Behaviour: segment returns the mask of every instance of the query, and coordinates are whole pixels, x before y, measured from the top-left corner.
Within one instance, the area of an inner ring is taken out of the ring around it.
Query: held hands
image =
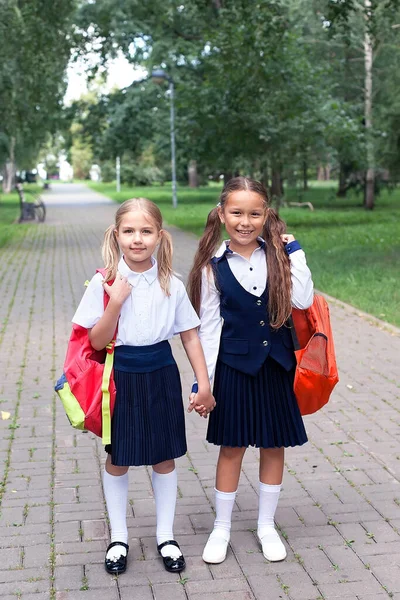
[[[281,237],[282,242],[285,244],[295,241],[295,237],[291,234],[282,234]]]
[[[207,415],[215,408],[216,404],[214,397],[210,390],[206,393],[205,393],[200,390],[196,393],[191,393],[189,397],[189,403],[188,412],[192,412],[193,408],[201,417],[207,418]]]
[[[115,279],[114,283],[111,285],[103,281],[103,288],[110,298],[110,300],[121,306],[124,302],[129,296],[132,289],[132,285],[128,281],[126,277],[124,277],[118,272]]]

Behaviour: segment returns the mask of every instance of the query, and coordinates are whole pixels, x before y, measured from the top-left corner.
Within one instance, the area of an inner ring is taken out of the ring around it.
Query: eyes
[[[256,218],[258,217],[262,217],[264,215],[260,212],[256,211],[253,212],[249,215]],[[241,211],[235,210],[234,211],[230,211],[230,215],[231,214],[235,216],[238,216],[242,214]]]
[[[145,228],[147,229],[142,229],[141,232],[143,234],[149,235],[154,233],[155,232],[151,229],[149,229]],[[130,234],[134,233],[134,230],[130,228],[125,228],[127,229],[123,229],[122,233],[126,234]]]

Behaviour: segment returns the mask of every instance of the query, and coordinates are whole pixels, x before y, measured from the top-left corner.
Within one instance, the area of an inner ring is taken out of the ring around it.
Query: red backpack
[[[96,351],[91,345],[87,329],[74,323],[68,345],[63,374],[56,384],[55,389],[63,404],[68,418],[74,428],[90,431],[101,437],[103,445],[111,443],[111,421],[115,400],[116,392],[113,374],[113,357],[117,331],[114,333],[114,338],[104,350]],[[108,293],[104,292],[104,309],[107,305],[109,300]],[[104,278],[106,273],[106,269],[96,269]],[[114,282],[110,281],[110,285]]]
[[[304,310],[292,308],[292,326],[291,331],[294,344],[297,364],[294,385],[294,390],[300,410],[302,415],[312,414],[324,406],[328,401],[331,393],[339,380],[337,367],[328,305],[324,297],[315,294],[312,306]]]

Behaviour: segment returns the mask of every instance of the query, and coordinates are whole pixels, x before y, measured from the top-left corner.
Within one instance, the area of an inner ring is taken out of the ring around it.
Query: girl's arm
[[[93,328],[89,330],[89,338],[92,345],[95,350],[100,350],[106,347],[113,338],[116,329],[122,306],[125,301],[130,295],[132,287],[128,282],[127,278],[123,277],[118,273],[112,287],[104,282],[103,287],[110,298],[103,315]]]
[[[202,275],[202,283],[200,309],[200,315],[201,324],[199,330],[199,337],[204,353],[206,361],[209,379],[211,381],[214,376],[219,349],[222,326],[222,319],[220,313],[220,295],[216,287],[213,272],[204,269]]]
[[[292,306],[303,310],[308,308],[312,305],[314,296],[312,276],[310,270],[307,265],[305,254],[297,240],[290,234],[283,234],[281,237],[283,242],[286,243],[285,250],[289,256],[291,273],[292,287]]]
[[[209,380],[211,382],[214,376],[219,349],[222,326],[222,319],[220,313],[220,295],[216,287],[213,272],[205,268],[202,273],[202,283],[200,307],[200,314],[201,324],[198,332],[200,341],[203,349],[206,361]],[[194,409],[202,416],[207,416],[203,408],[197,394],[198,390],[198,384],[195,378],[190,397],[189,412]]]
[[[211,412],[215,406],[215,401],[211,391],[210,383],[208,375],[207,367],[202,347],[198,335],[197,330],[194,328],[180,333],[181,340],[190,363],[195,373],[198,385],[198,391],[195,404],[203,406],[207,413]]]

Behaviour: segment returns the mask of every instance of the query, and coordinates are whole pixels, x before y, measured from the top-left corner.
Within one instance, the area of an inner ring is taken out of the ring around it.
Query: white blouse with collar
[[[118,327],[117,345],[146,346],[170,339],[177,334],[199,326],[200,321],[189,300],[183,282],[175,276],[171,276],[170,287],[170,297],[166,296],[159,283],[157,275],[157,261],[152,257],[152,268],[142,273],[136,273],[129,268],[122,256],[118,265],[118,272],[125,277],[132,286],[131,293],[122,306]],[[89,284],[74,316],[72,322],[88,329],[92,328],[100,319],[104,312],[104,290],[102,284],[103,278],[100,273],[96,273]]]
[[[204,267],[202,274],[202,283],[200,317],[201,323],[199,334],[206,360],[210,381],[213,377],[215,370],[223,321],[220,312],[220,295],[215,285],[213,272]],[[221,258],[225,253],[230,268],[234,276],[244,289],[257,297],[261,296],[265,288],[267,279],[267,265],[264,247],[265,243],[263,239],[259,238],[260,246],[254,250],[249,260],[229,249],[229,240],[224,241],[215,254],[215,258]],[[304,251],[299,246],[297,242],[292,242],[295,248],[300,248],[288,253],[290,262],[292,285],[292,306],[303,309],[310,307],[313,301],[313,283],[310,270],[307,265]]]

